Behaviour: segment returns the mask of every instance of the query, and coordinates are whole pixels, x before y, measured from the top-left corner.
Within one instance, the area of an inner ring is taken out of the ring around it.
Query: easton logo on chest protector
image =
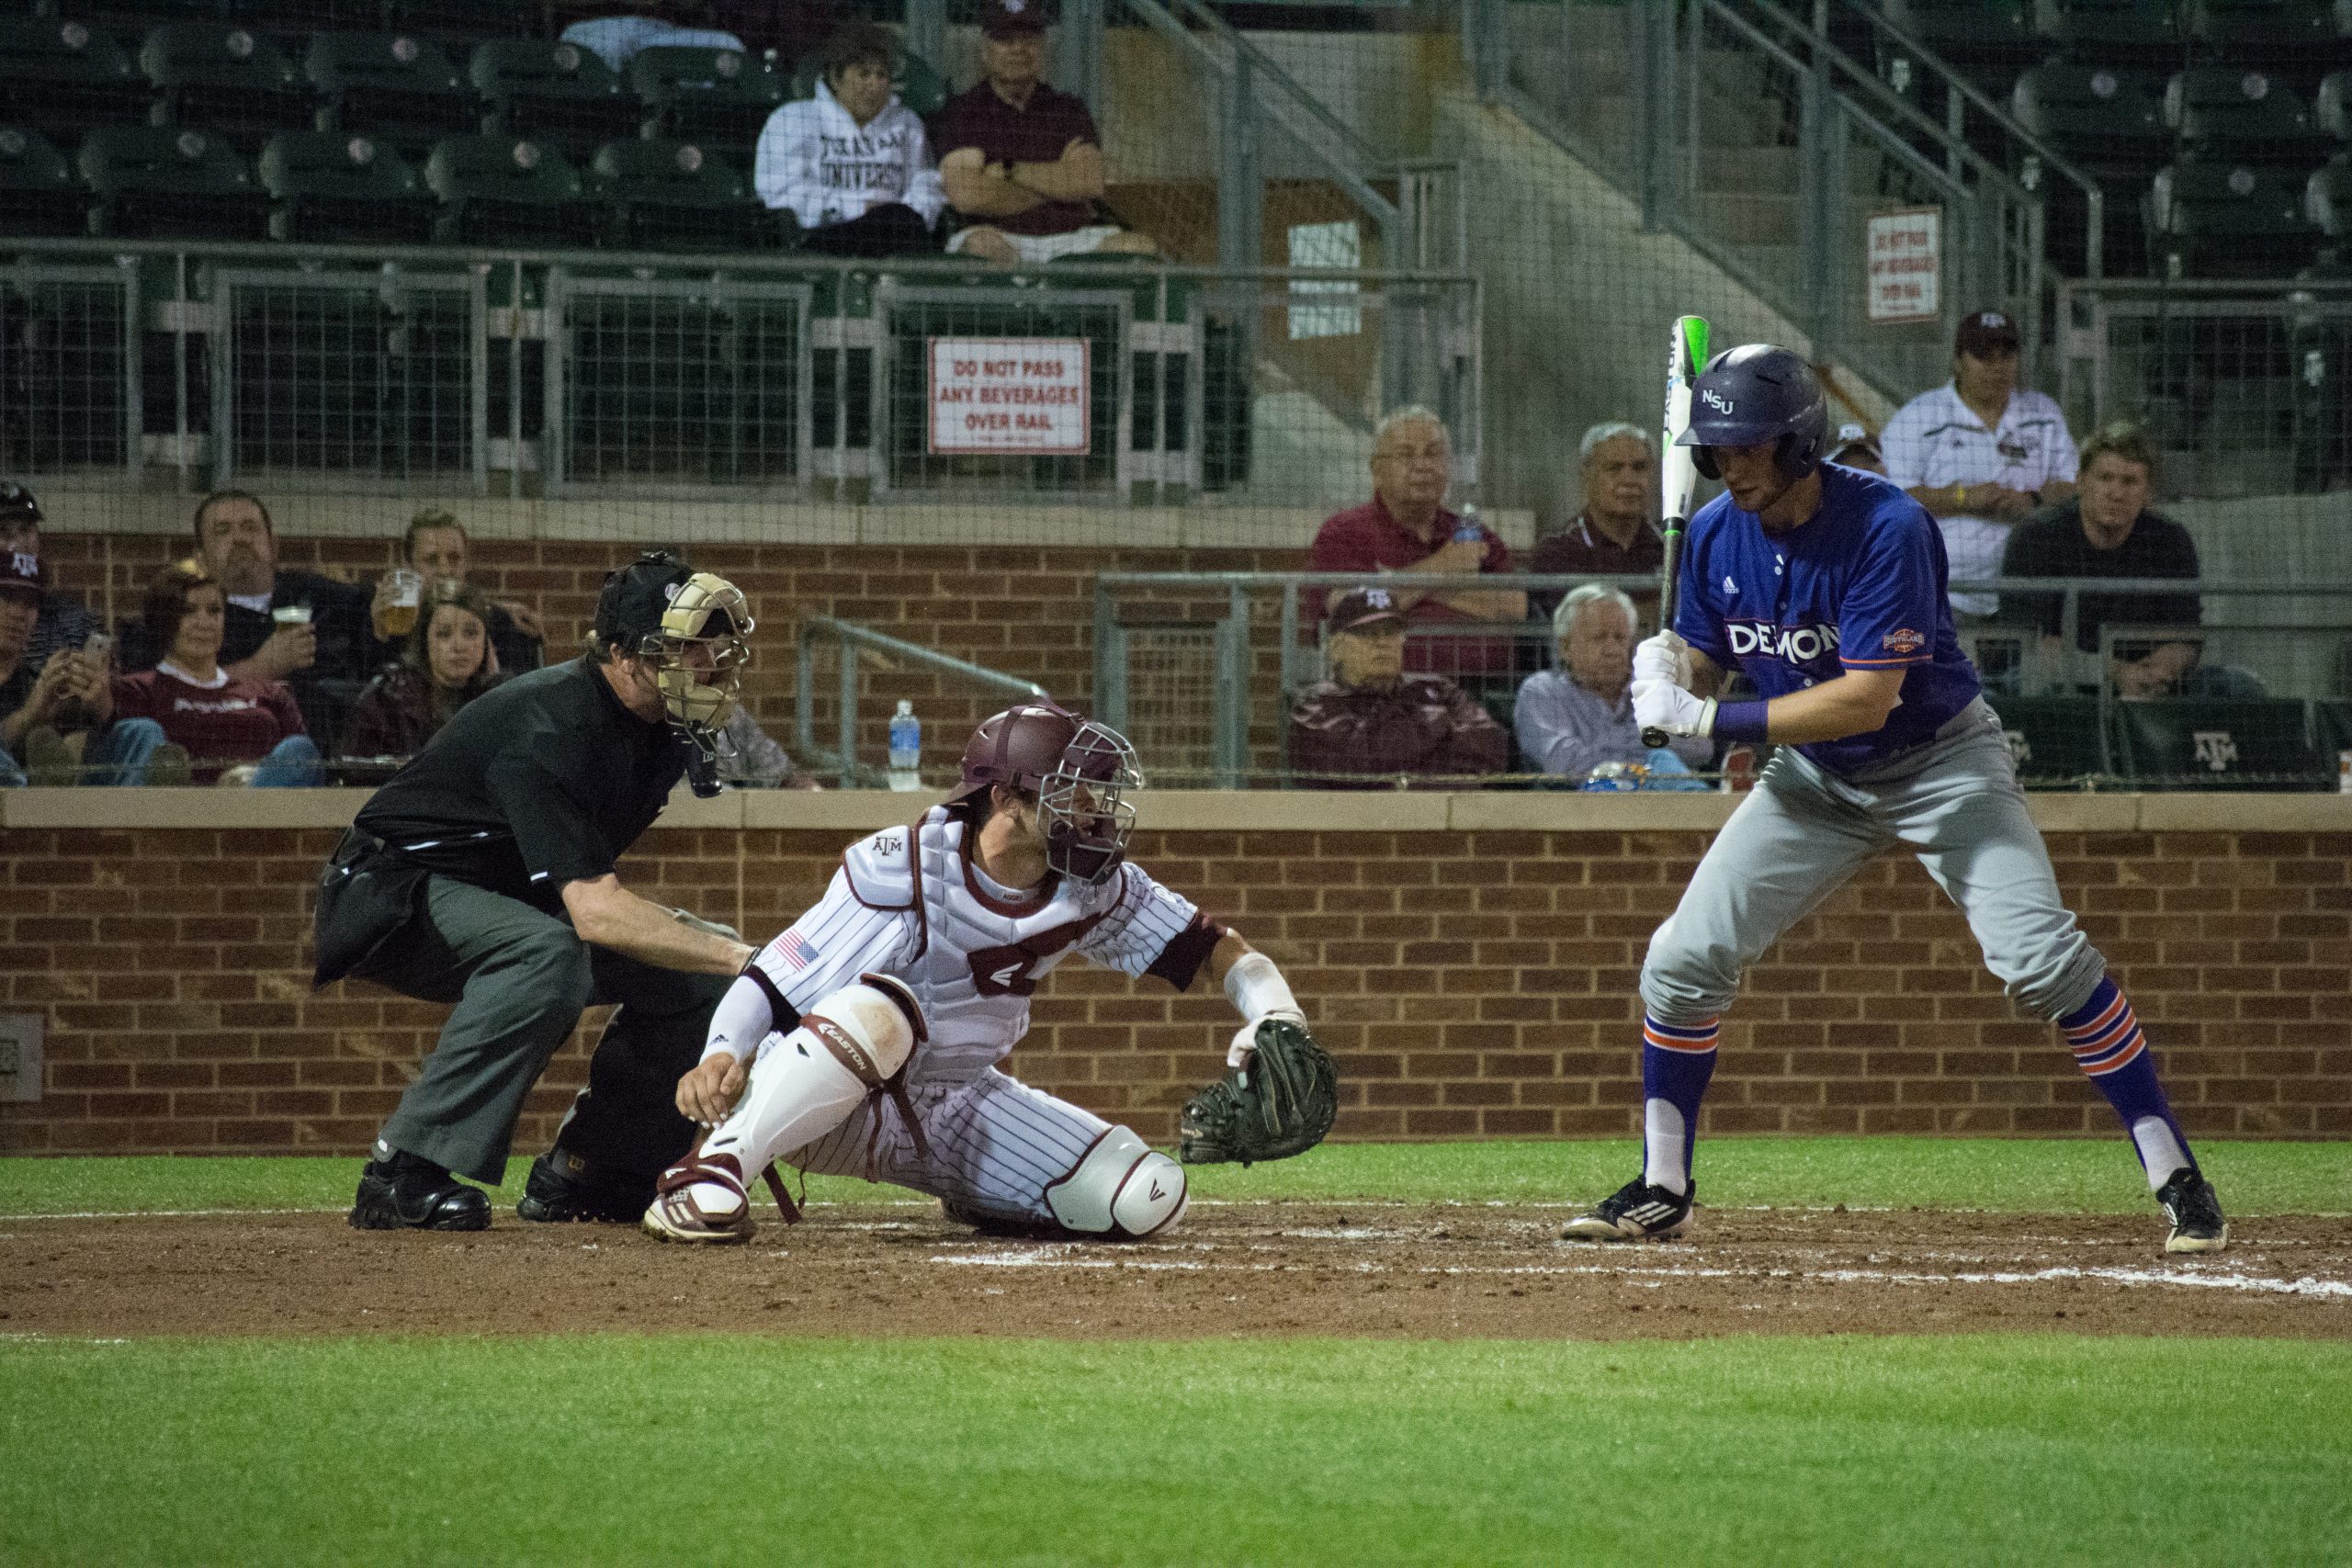
[[[1725,623],[1730,650],[1735,657],[1776,657],[1793,664],[1808,664],[1836,654],[1839,647],[1839,627],[1826,624],[1799,626],[1784,626],[1767,622],[1733,620]]]
[[[1080,920],[1069,921],[1033,934],[1017,943],[978,949],[967,955],[978,994],[983,998],[1011,995],[1027,997],[1035,991],[1039,966],[1049,966],[1052,960],[1079,942],[1104,917],[1100,914]]]

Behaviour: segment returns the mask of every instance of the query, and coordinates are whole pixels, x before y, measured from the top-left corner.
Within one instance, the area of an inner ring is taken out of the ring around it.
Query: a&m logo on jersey
[[[1901,627],[1884,635],[1882,640],[1883,650],[1900,655],[1907,655],[1918,652],[1926,644],[1926,637],[1915,629]]]

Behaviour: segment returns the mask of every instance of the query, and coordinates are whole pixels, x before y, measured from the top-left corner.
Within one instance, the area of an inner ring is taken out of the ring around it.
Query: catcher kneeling
[[[1186,1107],[1182,1151],[1187,1162],[1283,1157],[1320,1142],[1336,1115],[1336,1075],[1273,962],[1125,859],[1139,779],[1131,746],[1113,730],[1055,706],[1025,705],[985,720],[966,746],[957,792],[911,827],[886,829],[850,848],[823,898],[756,954],[717,1008],[703,1060],[678,1083],[678,1108],[710,1130],[691,1155],[663,1175],[642,1227],[663,1240],[734,1244],[752,1235],[749,1183],[764,1174],[788,1224],[798,1216],[772,1165],[892,1182],[938,1198],[950,1217],[990,1233],[1047,1238],[1142,1238],[1167,1231],[1185,1212],[1184,1170],[1130,1130],[1018,1082],[995,1066],[1024,1035],[1036,985],[1069,953],[1185,990],[1204,964],[1246,1020],[1227,1057],[1230,1071]]]

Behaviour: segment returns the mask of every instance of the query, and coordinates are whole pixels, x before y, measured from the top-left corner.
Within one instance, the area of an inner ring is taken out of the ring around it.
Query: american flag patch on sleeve
[[[787,968],[796,971],[805,968],[820,957],[819,949],[797,930],[786,932],[776,943],[779,957]]]

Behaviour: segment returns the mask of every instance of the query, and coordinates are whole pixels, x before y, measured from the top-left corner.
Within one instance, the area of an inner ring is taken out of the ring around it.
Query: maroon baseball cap
[[[1348,592],[1334,601],[1327,615],[1326,629],[1329,634],[1364,630],[1385,623],[1392,624],[1400,629],[1406,625],[1406,617],[1396,605],[1394,594],[1386,588],[1374,587]]]
[[[34,552],[20,550],[0,550],[0,592],[19,591],[38,599],[43,592],[43,576],[38,557]]]
[[[2003,311],[1989,310],[1973,313],[1962,319],[1956,333],[1955,351],[1981,358],[1990,357],[1997,354],[2018,352],[2022,344],[2015,318]]]
[[[1003,38],[1042,34],[1049,25],[1044,0],[983,0],[979,25],[984,37]]]

